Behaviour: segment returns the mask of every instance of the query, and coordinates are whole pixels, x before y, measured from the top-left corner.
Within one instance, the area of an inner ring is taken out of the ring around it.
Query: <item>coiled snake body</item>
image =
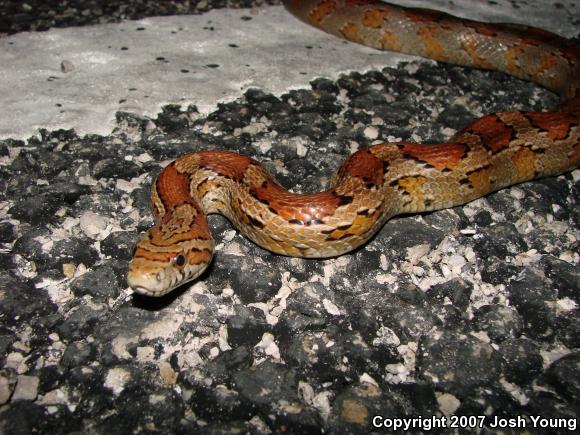
[[[357,151],[342,164],[328,190],[313,194],[294,194],[281,187],[259,163],[248,157],[228,151],[205,151],[182,156],[165,168],[154,183],[151,195],[157,222],[139,241],[128,274],[128,283],[137,292],[154,296],[165,294],[181,284],[199,276],[211,261],[214,245],[205,215],[217,212],[227,217],[243,235],[272,252],[290,256],[320,258],[343,254],[363,244],[392,216],[402,213],[428,211],[462,204],[504,187],[536,178],[556,175],[577,167],[580,161],[580,45],[545,31],[513,24],[489,24],[461,19],[431,10],[403,8],[372,0],[284,0],[285,6],[295,15],[306,22],[343,38],[380,49],[405,52],[456,64],[503,71],[519,78],[532,81],[560,93],[565,101],[551,112],[507,112],[484,116],[468,125],[447,142],[442,144],[384,143]]]

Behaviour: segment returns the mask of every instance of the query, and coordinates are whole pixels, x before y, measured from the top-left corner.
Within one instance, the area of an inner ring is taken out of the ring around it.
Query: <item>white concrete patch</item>
[[[338,40],[301,23],[280,7],[262,8],[255,16],[248,10],[216,10],[200,16],[157,17],[115,24],[51,30],[43,33],[23,33],[0,40],[0,95],[4,96],[0,116],[0,137],[26,138],[39,128],[74,128],[80,134],[88,133],[109,134],[114,124],[115,111],[125,111],[155,117],[163,104],[194,104],[204,113],[213,110],[218,103],[238,98],[248,88],[259,87],[271,92],[279,93],[292,87],[305,87],[312,78],[322,75],[335,75],[337,57],[342,59],[340,69],[344,70],[383,66],[386,61],[373,50],[352,44],[344,45]],[[74,64],[74,70],[67,73],[61,72],[61,63],[66,60]]]
[[[310,81],[319,76],[335,77],[342,72],[391,66],[410,57],[391,53],[381,53],[371,49],[343,42],[297,21],[281,7],[266,7],[258,10],[215,10],[200,16],[157,17],[123,23],[51,30],[47,32],[18,34],[0,39],[0,138],[27,138],[39,129],[73,128],[80,134],[92,133],[109,134],[114,125],[115,111],[125,111],[155,117],[162,105],[172,103],[184,105],[195,104],[202,113],[209,113],[220,102],[236,99],[248,88],[258,87],[278,95],[292,88],[308,87]],[[507,0],[491,5],[486,2],[462,0],[450,4],[447,0],[398,0],[402,4],[436,8],[465,17],[496,21],[511,21],[535,25],[570,37],[577,31],[572,18],[580,15],[579,6],[572,3],[558,9],[540,0],[532,0],[515,10]]]

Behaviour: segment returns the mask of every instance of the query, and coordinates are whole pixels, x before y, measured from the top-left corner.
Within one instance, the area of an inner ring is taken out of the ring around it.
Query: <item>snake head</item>
[[[129,267],[127,278],[128,283],[135,292],[145,295],[159,297],[196,278],[205,270],[212,260],[214,245],[204,216],[200,214],[195,219],[184,221],[182,215],[188,210],[183,210],[166,214],[161,221],[147,232],[138,243]]]
[[[196,278],[203,273],[211,261],[211,254],[199,256],[200,252],[195,251],[191,252],[168,253],[156,254],[152,257],[150,251],[144,251],[143,248],[138,246],[134,256],[130,264],[127,279],[129,286],[137,293],[149,296],[159,297],[168,293],[176,288]],[[192,261],[192,257],[204,257],[199,261]]]

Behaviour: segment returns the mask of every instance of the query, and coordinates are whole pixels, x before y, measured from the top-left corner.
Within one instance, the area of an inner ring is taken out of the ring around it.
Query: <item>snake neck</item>
[[[214,244],[206,217],[197,201],[190,195],[189,184],[189,176],[179,171],[175,161],[165,168],[154,183],[151,194],[152,203],[157,222],[137,244],[129,269],[128,282],[137,292],[153,296],[160,296],[169,292],[177,286],[196,278],[205,270],[212,260],[214,249]]]

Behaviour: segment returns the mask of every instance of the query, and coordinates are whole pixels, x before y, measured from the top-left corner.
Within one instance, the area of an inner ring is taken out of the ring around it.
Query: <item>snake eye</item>
[[[174,263],[179,267],[181,267],[185,265],[185,260],[186,262],[185,256],[182,254],[178,254],[174,259]]]

